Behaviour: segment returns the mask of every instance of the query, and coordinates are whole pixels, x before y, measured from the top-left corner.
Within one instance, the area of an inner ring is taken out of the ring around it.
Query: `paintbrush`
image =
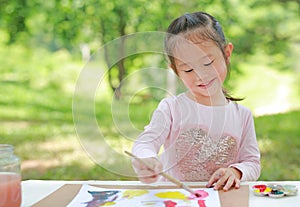
[[[194,195],[198,197],[200,197],[201,196],[189,187],[187,186],[186,185],[175,178],[163,172],[160,172],[159,174],[171,182],[175,184],[180,188],[182,188]],[[143,164],[148,168],[149,168],[149,169],[154,171],[152,166],[148,163],[146,162],[142,159],[127,151],[124,151],[126,154],[135,159]]]

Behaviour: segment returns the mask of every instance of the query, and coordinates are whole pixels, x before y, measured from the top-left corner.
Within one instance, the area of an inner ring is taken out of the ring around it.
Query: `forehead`
[[[190,63],[197,60],[202,59],[208,58],[212,56],[218,56],[222,54],[220,50],[216,44],[211,40],[194,39],[192,40],[180,39],[175,45],[174,47],[173,56],[174,57],[176,62],[181,62]]]

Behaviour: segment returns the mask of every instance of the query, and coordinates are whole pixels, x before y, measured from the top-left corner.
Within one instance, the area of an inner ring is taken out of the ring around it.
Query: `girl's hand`
[[[212,187],[213,184],[215,184],[214,187],[215,190],[218,190],[222,188],[223,186],[223,190],[226,191],[228,191],[233,185],[237,190],[240,186],[240,180],[242,176],[242,174],[238,169],[234,168],[220,168],[212,175],[206,187]]]
[[[143,160],[151,166],[152,166],[151,169],[146,166],[140,162],[134,159],[133,162],[133,166],[138,176],[140,181],[144,183],[152,183],[157,181],[159,176],[159,173],[161,173],[163,169],[163,165],[162,164],[158,159],[154,157],[149,157],[151,158],[143,158]]]

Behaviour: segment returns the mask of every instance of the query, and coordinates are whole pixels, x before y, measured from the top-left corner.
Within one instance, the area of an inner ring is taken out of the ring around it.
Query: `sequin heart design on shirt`
[[[177,166],[179,170],[181,175],[180,179],[186,181],[207,181],[216,170],[222,167],[227,167],[235,161],[237,156],[237,143],[236,139],[230,136],[223,136],[218,139],[214,139],[207,134],[203,129],[193,128],[180,134],[176,141],[176,157],[178,165]]]

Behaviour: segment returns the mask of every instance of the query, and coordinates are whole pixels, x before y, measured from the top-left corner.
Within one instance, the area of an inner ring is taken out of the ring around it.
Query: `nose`
[[[197,75],[197,80],[204,81],[206,80],[209,75],[207,70],[206,72],[204,69],[198,68],[196,70],[195,68],[196,77]]]

